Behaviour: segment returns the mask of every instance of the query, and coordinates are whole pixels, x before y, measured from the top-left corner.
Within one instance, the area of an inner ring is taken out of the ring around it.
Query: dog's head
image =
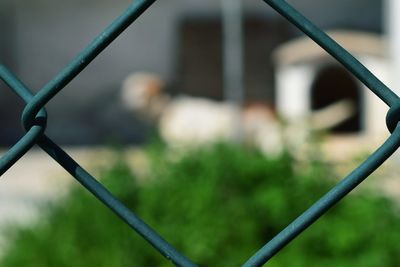
[[[135,112],[143,113],[145,114],[153,108],[151,106],[155,99],[161,95],[164,84],[162,80],[157,76],[152,74],[146,73],[136,73],[127,77],[124,81],[122,86],[121,97],[123,104],[126,108]]]

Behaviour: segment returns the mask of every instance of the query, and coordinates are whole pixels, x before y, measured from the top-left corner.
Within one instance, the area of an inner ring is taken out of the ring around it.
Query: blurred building
[[[168,82],[170,93],[183,93],[198,96],[204,96],[219,100],[223,100],[223,80],[221,3],[214,0],[170,0],[157,2],[84,71],[53,100],[47,106],[49,113],[48,134],[61,144],[93,144],[111,141],[124,142],[141,142],[147,132],[145,124],[121,107],[118,97],[121,81],[132,72],[146,71],[158,74]],[[102,0],[71,1],[49,0],[34,1],[22,0],[1,0],[0,5],[0,61],[12,70],[31,88],[38,90],[62,68],[131,2],[126,0],[114,2]],[[278,89],[281,85],[276,78],[283,65],[272,60],[274,51],[283,44],[302,34],[261,0],[243,1],[244,16],[243,20],[244,40],[243,59],[245,100],[251,101],[255,100],[277,105]],[[383,31],[382,13],[383,5],[381,0],[344,0],[328,1],[293,0],[288,1],[324,30],[346,30],[381,35]],[[7,146],[15,142],[22,133],[19,118],[23,105],[2,83],[0,89],[0,119],[2,126],[0,133],[0,146]],[[323,68],[313,71],[319,75],[308,78],[308,87],[318,87],[318,77],[323,80],[344,71],[336,64],[334,70]],[[345,74],[348,79],[356,99],[364,97],[358,90],[362,87]],[[355,131],[366,124],[363,117],[364,108],[360,103]],[[313,57],[287,63],[298,66],[314,63]],[[313,108],[320,104],[305,101]],[[304,51],[293,51],[300,54]]]

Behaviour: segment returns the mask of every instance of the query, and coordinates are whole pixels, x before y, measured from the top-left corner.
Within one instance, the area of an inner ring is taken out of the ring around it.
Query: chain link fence
[[[53,98],[87,66],[115,39],[130,25],[152,5],[157,0],[134,0],[123,13],[115,20],[59,73],[40,90],[36,95],[32,94],[29,88],[4,66],[0,64],[0,77],[4,83],[22,99],[26,104],[21,117],[22,123],[26,130],[26,134],[0,158],[0,176],[4,173],[36,144],[39,146],[66,170],[83,186],[102,202],[165,257],[177,266],[183,266],[188,267],[197,265],[178,251],[143,221],[133,212],[126,207],[104,187],[45,134],[47,118],[47,114],[44,106]],[[263,0],[269,5],[311,38],[351,72],[375,94],[390,107],[386,120],[387,127],[391,133],[390,137],[358,167],[278,234],[261,248],[242,265],[246,267],[261,266],[266,263],[277,253],[312,224],[385,162],[397,149],[400,145],[400,128],[398,124],[400,117],[400,102],[397,95],[386,86],[348,52],[295,9],[283,0]]]

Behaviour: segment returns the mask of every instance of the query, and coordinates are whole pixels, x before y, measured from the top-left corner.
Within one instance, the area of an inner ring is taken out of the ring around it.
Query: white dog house
[[[388,109],[385,104],[334,59],[308,37],[303,37],[280,46],[274,54],[276,69],[276,103],[279,114],[289,123],[307,117],[310,112],[323,108],[338,101],[346,99],[352,101],[355,107],[355,113],[348,119],[330,130],[332,137],[338,136],[342,139],[347,137],[366,140],[380,140],[388,133],[384,119]],[[381,36],[367,33],[344,31],[327,32],[331,37],[345,48],[385,83],[389,80],[389,62],[386,53],[385,42]]]

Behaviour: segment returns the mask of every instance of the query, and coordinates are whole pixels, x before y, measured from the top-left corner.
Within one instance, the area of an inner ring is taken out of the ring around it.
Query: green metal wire
[[[38,143],[41,148],[45,151],[76,179],[81,184],[99,200],[109,208],[126,223],[146,240],[165,257],[177,266],[184,267],[196,267],[197,265],[192,262],[179,252],[152,229],[134,213],[125,206],[94,178],[58,146],[47,137],[43,136]]]
[[[388,105],[390,106],[398,100],[398,96],[383,83],[347,51],[325,33],[321,30],[285,1],[283,0],[262,0],[265,2],[296,26],[336,59],[370,89],[374,93]]]
[[[32,147],[37,143],[37,141],[45,131],[47,119],[47,114],[45,110],[41,109],[38,114],[35,118],[33,125],[30,129],[27,129],[27,133],[12,147],[3,155],[0,161],[0,176],[2,175],[20,158]],[[29,94],[27,88],[2,65],[0,65],[0,78],[20,97],[27,103],[28,103],[32,100],[33,96]]]
[[[76,179],[80,183],[99,200],[108,207],[133,229],[137,232],[155,248],[167,258],[173,262],[176,266],[182,266],[193,267],[197,266],[177,251],[137,216],[125,206],[84,169],[77,163],[64,151],[49,138],[44,134],[35,142],[56,161]],[[33,96],[27,87],[19,80],[7,69],[3,65],[0,72],[4,79],[13,91],[14,90],[27,104]]]
[[[25,108],[22,115],[22,120],[26,128],[29,128],[35,116],[40,109],[59,92],[72,80],[87,66],[113,41],[149,7],[157,0],[134,0],[131,5],[100,34],[77,56],[58,74],[38,92]]]
[[[245,267],[250,267],[261,266],[271,258],[285,246],[313,223],[363,181],[374,171],[380,166],[397,150],[400,145],[400,126],[398,126],[393,133],[380,148],[379,148],[365,161],[332,189],[295,220],[263,247],[242,266]]]
[[[192,267],[197,266],[173,247],[152,229],[134,213],[126,207],[54,142],[45,135],[47,116],[44,106],[53,98],[89,64],[115,39],[148,8],[157,0],[137,0],[132,2],[124,12],[58,74],[50,81],[34,96],[26,86],[12,73],[4,66],[0,64],[0,79],[27,104],[22,112],[21,120],[27,132],[23,137],[0,158],[0,176],[16,163],[31,147],[37,144],[77,180],[83,186],[153,246],[158,251],[177,266]],[[243,266],[248,267],[262,266],[296,237],[309,227],[329,209],[342,199],[362,182],[397,150],[400,145],[400,102],[398,96],[377,78],[348,52],[286,2],[282,0],[263,0],[269,5],[299,28],[341,63],[390,107],[386,120],[391,136],[363,163],[278,234],[251,257]]]

